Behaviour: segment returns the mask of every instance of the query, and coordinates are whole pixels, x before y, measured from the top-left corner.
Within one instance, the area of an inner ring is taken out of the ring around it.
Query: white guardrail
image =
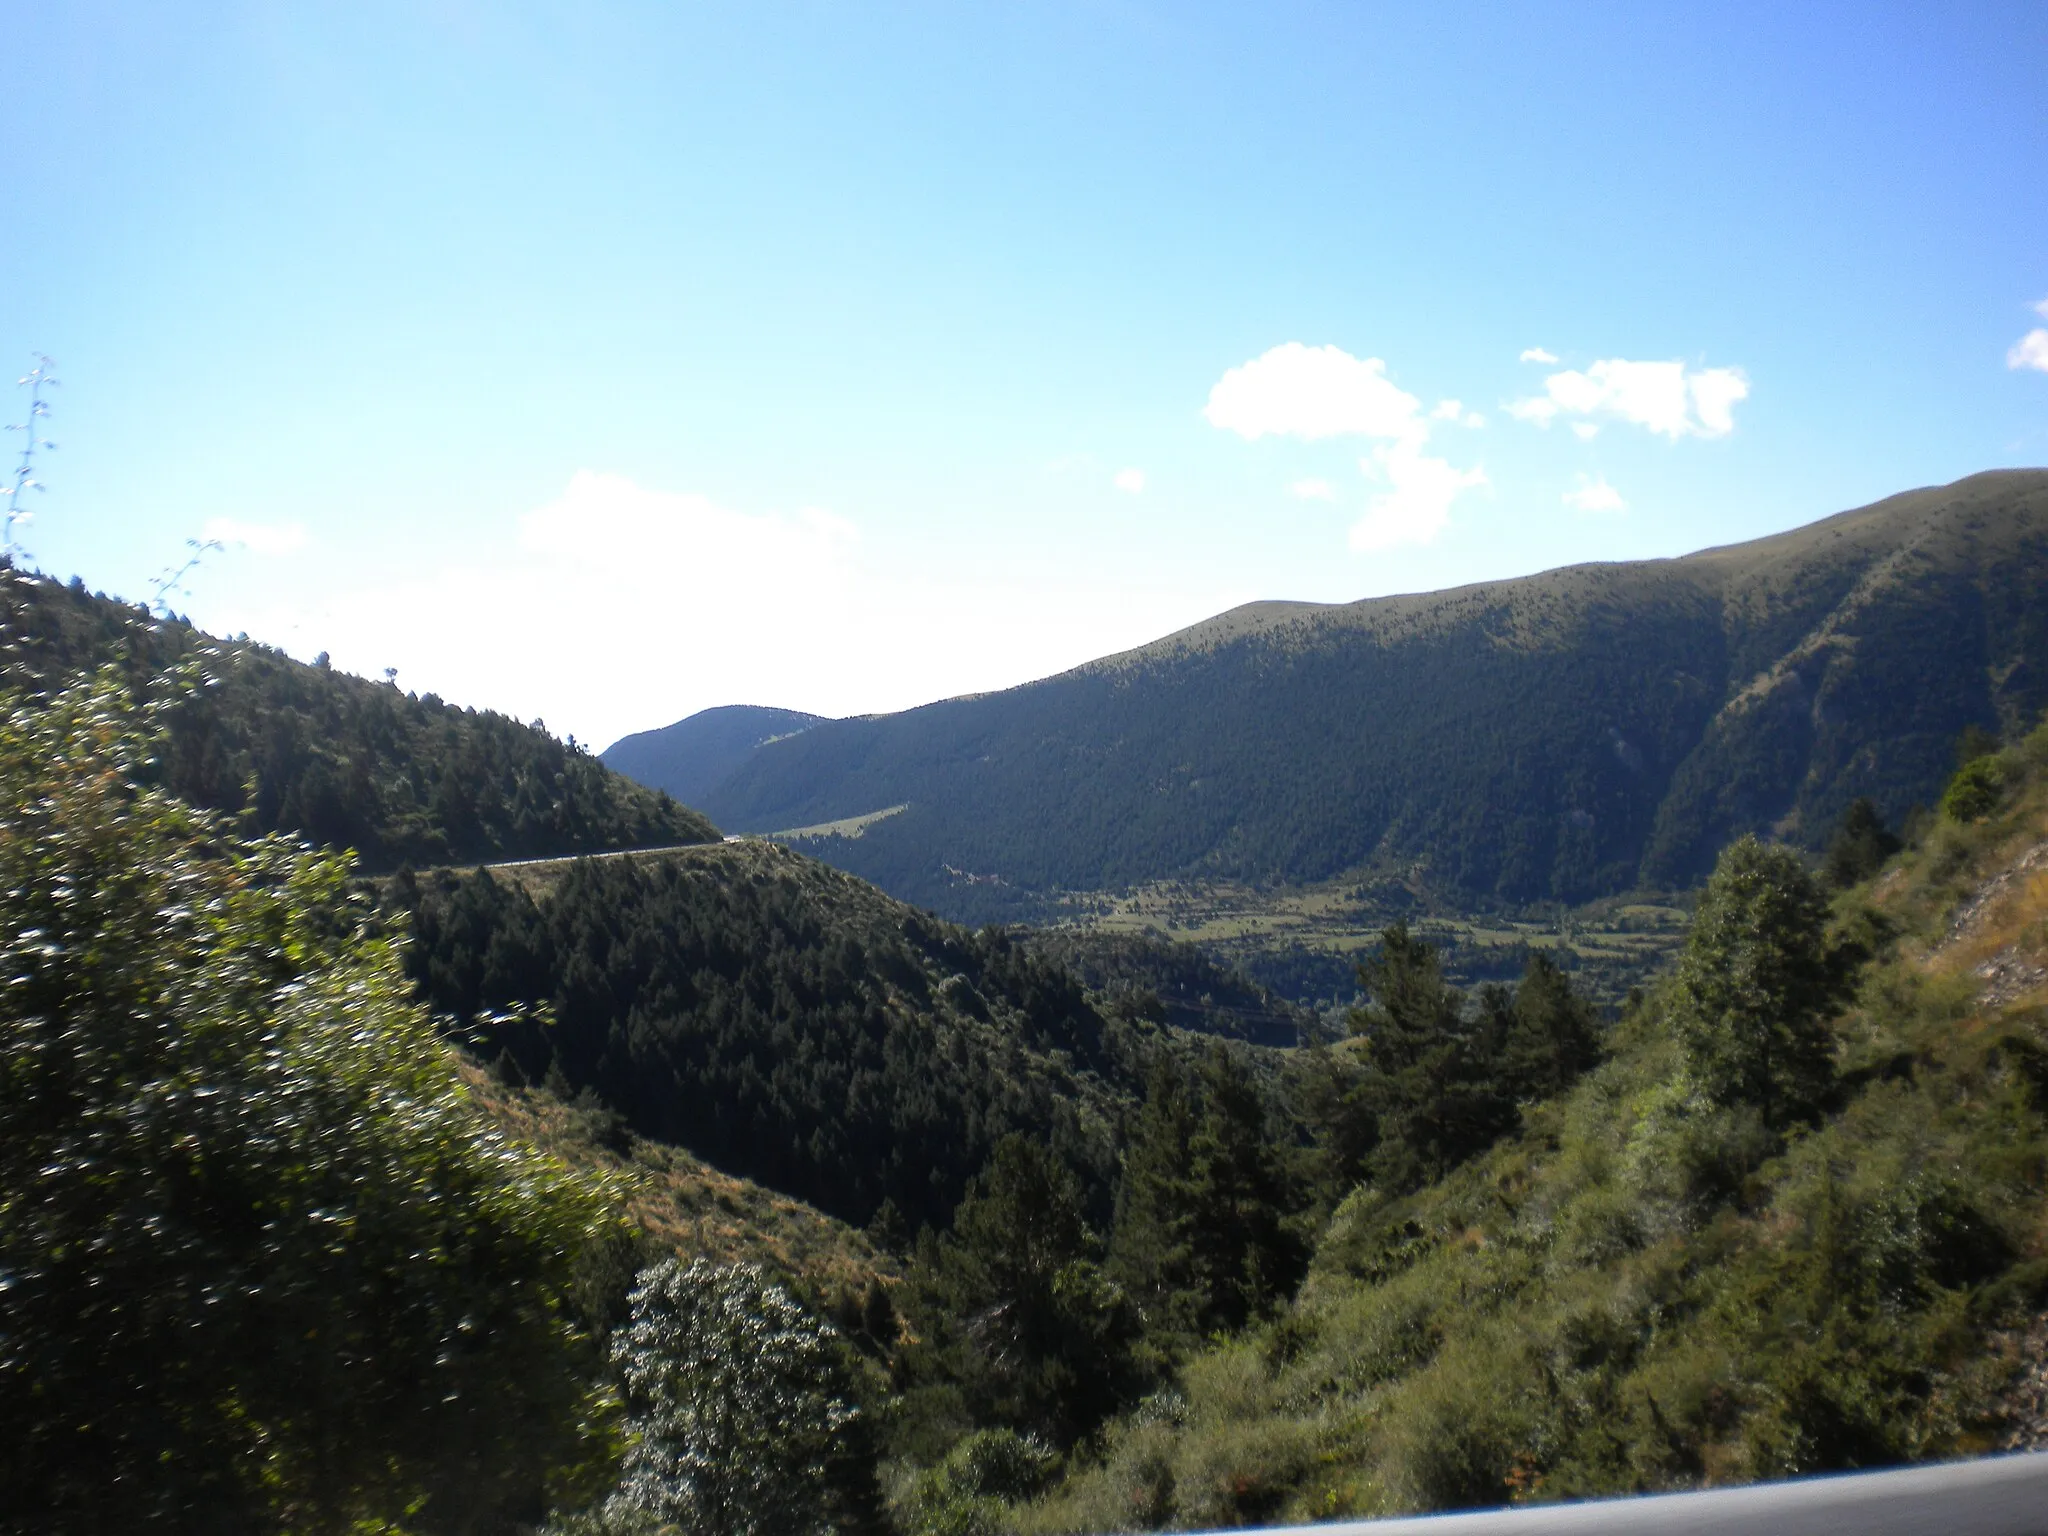
[[[2048,1452],[2034,1452],[1970,1461],[1828,1476],[1726,1489],[1453,1514],[1265,1529],[1265,1536],[1296,1532],[1303,1536],[2048,1536]]]

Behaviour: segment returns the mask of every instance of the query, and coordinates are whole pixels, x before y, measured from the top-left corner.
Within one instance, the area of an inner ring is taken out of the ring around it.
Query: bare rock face
[[[2013,1004],[2048,983],[2048,958],[2041,954],[2037,935],[2025,931],[1999,944],[2002,931],[2010,929],[2028,906],[2038,905],[2041,886],[2048,885],[2048,839],[2027,847],[1958,906],[1937,954],[1953,955],[1980,983],[1979,1006],[1998,1009]]]

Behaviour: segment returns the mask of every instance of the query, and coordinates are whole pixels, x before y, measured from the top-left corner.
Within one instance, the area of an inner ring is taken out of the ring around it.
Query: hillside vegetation
[[[643,785],[666,792],[685,804],[695,804],[733,772],[763,743],[794,735],[821,722],[824,717],[793,710],[756,706],[724,706],[704,710],[666,727],[632,734],[607,747],[600,756],[605,765]]]
[[[459,1021],[500,1015],[483,1049],[529,1080],[591,1090],[641,1135],[686,1146],[701,1157],[860,1224],[889,1202],[908,1225],[945,1222],[998,1141],[1015,1132],[1049,1143],[1085,1171],[1106,1202],[1118,1105],[1134,1088],[1130,1027],[1101,1013],[1072,974],[992,930],[974,933],[920,913],[835,870],[770,843],[743,843],[687,850],[655,859],[579,860],[528,886],[518,871],[402,876],[392,896],[410,912],[415,939],[408,962],[434,1009]]]
[[[471,1101],[486,1119],[514,1141],[540,1149],[569,1168],[616,1193],[646,1255],[679,1254],[726,1264],[755,1264],[825,1307],[900,1279],[901,1262],[859,1230],[786,1195],[716,1169],[680,1147],[633,1136],[616,1114],[590,1095],[564,1099],[546,1090],[508,1083],[463,1052],[453,1052],[458,1072]]]
[[[0,680],[31,694],[47,695],[81,673],[113,665],[138,699],[155,694],[164,733],[159,772],[163,787],[188,804],[234,816],[246,831],[287,831],[328,847],[353,849],[369,869],[713,841],[719,833],[704,817],[603,767],[593,756],[537,727],[292,659],[262,644],[222,640],[102,596],[0,566]],[[179,667],[206,686],[169,688],[164,676]]]
[[[1629,1010],[1609,1041],[1612,1057],[1568,1093],[1524,1108],[1520,1130],[1431,1183],[1372,1175],[1345,1199],[1321,1234],[1301,1293],[1278,1317],[1190,1358],[1176,1383],[1118,1421],[1048,1494],[983,1511],[996,1524],[1028,1532],[1142,1530],[1380,1514],[1694,1486],[2036,1445],[2046,1430],[2034,1379],[2048,1333],[2048,729],[1958,772],[1924,840],[1826,907],[1796,860],[1751,840],[1724,854],[1678,966]],[[1862,879],[1885,846],[1868,816],[1852,819],[1829,864],[1837,879]],[[1381,1049],[1381,1028],[1364,1019],[1366,1049]]]
[[[726,826],[756,831],[819,825],[906,805],[856,838],[819,838],[806,847],[900,896],[967,920],[1038,911],[1047,892],[1121,889],[1182,874],[1306,883],[1353,871],[1425,871],[1459,900],[1577,902],[1626,890],[1694,885],[1732,836],[1766,830],[1815,847],[1854,799],[1868,796],[1891,823],[1939,792],[1962,729],[2020,730],[2048,703],[2048,472],[2003,471],[1904,495],[1775,537],[1675,560],[1575,567],[1525,579],[1340,606],[1257,604],[1138,650],[1039,683],[886,716],[826,722],[758,749],[702,802]]]
[[[1192,1032],[1226,1036],[1276,1048],[1298,1045],[1315,1036],[1319,1023],[1313,1014],[1284,1001],[1192,943],[1174,942],[1150,933],[1120,933],[1061,929],[1029,932],[1029,946],[1075,973],[1090,990],[1120,1002],[1127,1010]]]

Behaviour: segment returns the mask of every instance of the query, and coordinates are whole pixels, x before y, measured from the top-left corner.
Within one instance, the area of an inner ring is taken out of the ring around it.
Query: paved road
[[[1285,1528],[1315,1536],[2048,1536],[2048,1451],[1878,1472],[1833,1476],[1714,1491],[1461,1514]]]
[[[472,866],[450,866],[454,868],[474,868],[490,870],[508,870],[551,864],[569,864],[581,859],[600,860],[653,856],[701,849],[719,845],[715,843],[693,843],[649,848],[611,850],[501,861]],[[722,837],[722,843],[740,843],[751,839],[734,836]]]

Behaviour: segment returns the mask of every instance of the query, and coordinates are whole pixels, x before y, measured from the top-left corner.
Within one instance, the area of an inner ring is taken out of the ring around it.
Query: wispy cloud
[[[1383,359],[1356,357],[1333,345],[1313,347],[1291,341],[1227,371],[1212,389],[1203,413],[1211,424],[1252,440],[1271,435],[1310,440],[1349,435],[1383,440],[1361,462],[1362,471],[1387,488],[1374,496],[1348,538],[1353,550],[1368,551],[1432,542],[1448,524],[1453,501],[1465,491],[1488,483],[1483,468],[1461,470],[1425,451],[1435,423],[1484,424],[1457,401],[1448,399],[1426,415],[1419,399],[1391,382]],[[1294,494],[1315,499],[1334,499],[1334,492],[1325,480],[1296,481]]]
[[[1619,492],[1602,476],[1590,476],[1580,473],[1574,487],[1563,494],[1562,503],[1583,513],[1596,514],[1618,514],[1627,511],[1627,504]]]
[[[819,573],[842,567],[859,535],[853,524],[828,511],[810,507],[793,514],[745,514],[722,507],[702,495],[650,491],[621,475],[578,470],[561,496],[525,515],[519,522],[519,547],[557,560],[621,570],[714,573],[739,580],[750,573],[774,573],[785,579],[795,571]]]
[[[280,556],[297,552],[308,544],[308,536],[303,526],[298,524],[274,525],[259,524],[226,517],[214,517],[205,524],[201,533],[202,539],[214,541],[231,548],[244,548],[257,555]]]
[[[1305,478],[1292,482],[1289,488],[1292,494],[1298,498],[1327,501],[1334,501],[1336,497],[1335,489],[1328,480],[1320,478]]]
[[[1145,472],[1137,468],[1126,468],[1117,472],[1112,478],[1112,483],[1116,489],[1130,495],[1139,495],[1145,490],[1147,479]]]
[[[1523,350],[1519,355],[1519,362],[1547,365],[1554,365],[1561,360],[1556,355],[1541,347],[1532,347]]]
[[[1544,395],[1511,403],[1508,412],[1518,418],[1544,427],[1561,417],[1577,417],[1588,426],[1602,419],[1622,421],[1674,439],[1690,436],[1710,438],[1728,435],[1734,428],[1733,408],[1748,396],[1751,386],[1739,368],[1715,368],[1690,371],[1678,361],[1635,361],[1617,358],[1597,361],[1584,370],[1566,370],[1547,376]]]
[[[1399,546],[1430,544],[1449,523],[1452,504],[1462,492],[1489,484],[1483,469],[1457,470],[1444,459],[1423,454],[1421,438],[1409,438],[1374,450],[1371,458],[1361,461],[1361,469],[1370,477],[1381,478],[1390,488],[1372,499],[1363,518],[1349,531],[1349,545],[1354,551],[1373,552]]]

